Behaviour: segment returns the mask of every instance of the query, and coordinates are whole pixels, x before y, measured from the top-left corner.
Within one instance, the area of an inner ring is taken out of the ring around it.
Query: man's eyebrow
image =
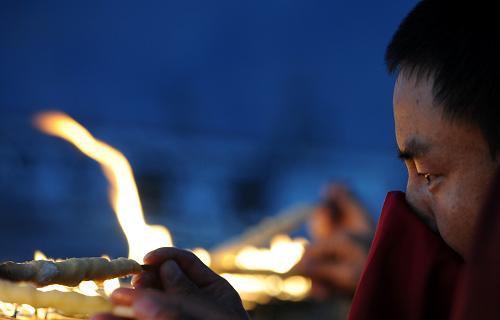
[[[402,160],[409,160],[421,157],[425,155],[428,151],[430,149],[430,145],[415,138],[410,138],[405,144],[402,150],[398,148],[397,154],[398,152],[398,157]]]
[[[398,158],[402,160],[407,160],[412,159],[415,157],[410,152],[406,150],[402,150],[398,148],[397,149],[397,154]]]

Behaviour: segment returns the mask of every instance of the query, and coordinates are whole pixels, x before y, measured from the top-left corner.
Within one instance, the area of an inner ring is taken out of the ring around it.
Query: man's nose
[[[409,204],[415,209],[421,212],[427,207],[426,202],[426,196],[423,185],[419,180],[418,175],[414,174],[410,174],[408,178],[406,190],[406,199]]]
[[[426,187],[422,182],[418,181],[420,179],[409,178],[408,181],[406,191],[406,199],[408,203],[419,217],[432,229],[437,232],[437,228],[436,223],[430,204],[430,195]]]

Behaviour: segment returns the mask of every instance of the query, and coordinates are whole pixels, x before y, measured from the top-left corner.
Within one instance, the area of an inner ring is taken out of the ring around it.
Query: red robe
[[[450,249],[442,239],[428,228],[413,212],[406,202],[404,192],[391,192],[387,196],[368,257],[366,265],[355,294],[349,317],[356,320],[367,319],[446,319],[450,316],[453,294],[457,287],[457,280],[462,262],[460,256]]]
[[[454,307],[454,320],[477,319],[500,319],[500,174],[493,187],[489,198],[479,219],[472,249],[469,259],[464,267],[462,278],[462,283],[457,294]]]
[[[451,319],[455,320],[476,319],[500,319],[500,175],[494,185],[488,201],[479,218],[471,254],[467,263],[444,242],[440,236],[432,232],[412,211],[405,200],[404,193],[398,192],[389,193],[386,199],[373,243],[370,249],[367,262],[354,297],[349,317],[353,320],[376,319]]]

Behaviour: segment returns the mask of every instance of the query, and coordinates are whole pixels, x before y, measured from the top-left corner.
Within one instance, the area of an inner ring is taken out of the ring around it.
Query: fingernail
[[[158,303],[156,303],[150,299],[146,298],[141,298],[137,300],[136,300],[133,305],[134,312],[137,318],[140,319],[153,319],[159,312],[161,307],[160,307]]]

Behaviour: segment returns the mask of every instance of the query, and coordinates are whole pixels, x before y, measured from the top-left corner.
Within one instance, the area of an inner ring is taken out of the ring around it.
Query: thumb
[[[165,292],[172,294],[192,294],[200,290],[190,279],[187,278],[187,277],[174,260],[166,260],[160,267],[159,272],[160,278],[164,288]]]
[[[136,298],[132,305],[136,318],[140,320],[166,320],[189,319],[202,319],[206,320],[215,319],[221,320],[238,319],[230,310],[221,309],[215,304],[207,302],[206,297],[195,295],[188,296],[178,295],[167,295],[158,291],[148,290],[140,293]]]
[[[132,306],[135,314],[136,318],[142,320],[172,320],[181,319],[182,313],[180,306],[173,301],[176,299],[164,299],[157,294],[149,293],[151,294],[144,294],[138,297],[134,302]]]

